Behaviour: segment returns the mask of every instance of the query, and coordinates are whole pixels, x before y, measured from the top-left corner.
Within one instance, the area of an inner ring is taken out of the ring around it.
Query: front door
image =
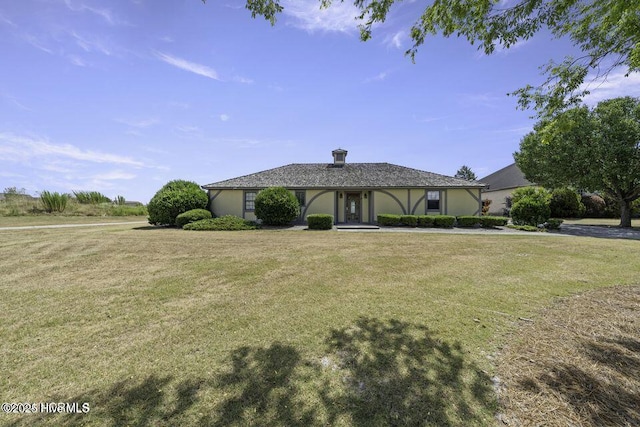
[[[361,193],[357,192],[351,193],[347,192],[345,198],[345,222],[350,223],[359,223],[361,220]]]

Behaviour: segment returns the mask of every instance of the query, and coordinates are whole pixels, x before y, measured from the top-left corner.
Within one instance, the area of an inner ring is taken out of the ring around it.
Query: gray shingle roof
[[[522,172],[515,163],[513,163],[479,180],[486,185],[485,191],[491,191],[535,185],[526,179]]]
[[[257,189],[278,186],[289,188],[387,188],[428,187],[445,188],[449,187],[468,188],[481,188],[484,184],[387,163],[347,163],[342,166],[336,166],[324,163],[313,163],[311,164],[292,164],[202,186],[206,189]]]

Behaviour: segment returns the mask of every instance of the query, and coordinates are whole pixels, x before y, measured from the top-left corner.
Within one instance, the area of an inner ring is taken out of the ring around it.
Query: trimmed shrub
[[[511,209],[511,214],[514,225],[525,225],[536,226],[544,223],[550,218],[550,212],[549,203],[543,199],[526,196],[514,203]]]
[[[239,217],[231,215],[226,215],[216,218],[204,219],[187,224],[183,228],[184,230],[207,231],[229,231],[252,230],[257,228],[256,222],[249,221]]]
[[[377,219],[378,225],[385,226],[397,226],[401,224],[401,215],[387,214],[378,214]]]
[[[563,223],[563,219],[549,218],[545,224],[545,228],[549,230],[559,230],[561,225]]]
[[[333,228],[334,219],[333,215],[325,214],[311,214],[307,216],[308,229],[317,230],[329,230]]]
[[[434,222],[433,219],[435,217],[428,215],[418,215],[417,217],[418,223],[418,227],[424,228],[433,227]]]
[[[418,219],[417,216],[413,215],[401,215],[400,217],[400,221],[401,225],[412,227],[416,227],[418,223]]]
[[[457,226],[460,227],[475,227],[480,225],[481,221],[480,217],[476,216],[458,216],[457,219]]]
[[[512,193],[511,200],[512,205],[516,203],[522,199],[526,197],[532,198],[536,200],[542,201],[548,204],[552,195],[545,189],[541,187],[527,186],[529,187],[522,187],[517,189]]]
[[[182,228],[187,224],[198,221],[204,219],[208,219],[212,218],[211,212],[205,209],[192,209],[177,216],[175,222],[176,226]]]
[[[585,207],[585,211],[583,216],[587,218],[599,218],[604,217],[606,206],[605,200],[601,196],[594,194],[582,196],[581,201]]]
[[[575,218],[582,217],[585,212],[585,206],[582,204],[580,195],[573,190],[566,188],[562,188],[558,189],[554,189],[551,195],[550,204],[551,216],[561,218]]]
[[[508,222],[508,218],[504,217],[494,216],[483,216],[481,217],[480,218],[480,223],[483,228],[491,228],[501,226],[506,226]]]
[[[40,199],[44,207],[44,210],[49,213],[56,212],[60,213],[64,211],[67,205],[69,198],[68,194],[62,194],[55,192],[43,191],[40,196]]]
[[[193,209],[204,209],[208,202],[207,194],[203,191],[197,183],[183,180],[175,180],[167,183],[155,194],[149,203],[147,208],[149,213],[149,223],[155,225],[175,225],[176,216]]]
[[[434,215],[433,218],[433,223],[435,227],[444,228],[452,228],[454,225],[456,220],[456,216],[444,215]]]
[[[293,193],[283,187],[271,187],[260,191],[256,196],[255,201],[255,216],[259,219],[266,225],[274,225],[276,226],[289,224],[298,217],[300,210],[300,203]]]

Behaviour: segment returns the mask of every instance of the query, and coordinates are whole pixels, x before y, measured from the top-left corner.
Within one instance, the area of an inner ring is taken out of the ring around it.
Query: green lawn
[[[0,227],[30,226],[47,225],[74,224],[88,224],[107,223],[130,222],[147,222],[148,216],[73,216],[55,215],[51,214],[47,215],[42,215],[24,216],[0,216]]]
[[[556,297],[604,286],[637,283],[640,271],[637,241],[564,237],[406,233],[358,233],[287,231],[200,232],[121,225],[88,228],[0,231],[0,309],[2,324],[0,331],[0,401],[5,402],[89,402],[89,414],[63,415],[0,415],[0,424],[26,425],[346,425],[422,425],[445,426],[494,425],[497,405],[491,383],[494,372],[490,357],[504,342],[520,317],[532,318]]]

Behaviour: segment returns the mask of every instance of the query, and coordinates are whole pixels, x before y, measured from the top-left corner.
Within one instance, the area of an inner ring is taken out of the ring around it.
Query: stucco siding
[[[305,222],[306,220],[306,215],[313,214],[329,214],[335,216],[334,207],[335,192],[333,191],[324,192],[324,190],[306,190],[306,203],[307,203],[305,215]]]
[[[392,189],[390,190],[375,190],[373,195],[374,199],[373,220],[377,220],[377,215],[382,214],[396,214],[400,215],[405,214],[407,199],[407,189]]]
[[[211,210],[215,216],[233,215],[243,217],[243,205],[244,201],[243,198],[244,190],[224,190],[220,191],[216,190],[210,190],[209,195],[211,202]]]
[[[478,215],[481,213],[480,202],[480,189],[447,189],[445,198],[446,214],[455,216],[468,215]]]
[[[506,198],[510,196],[515,189],[511,188],[512,189],[503,189],[495,191],[486,191],[482,193],[483,200],[488,199],[492,201],[491,205],[489,207],[489,213],[493,215],[503,215],[504,211],[507,207],[506,202]]]

